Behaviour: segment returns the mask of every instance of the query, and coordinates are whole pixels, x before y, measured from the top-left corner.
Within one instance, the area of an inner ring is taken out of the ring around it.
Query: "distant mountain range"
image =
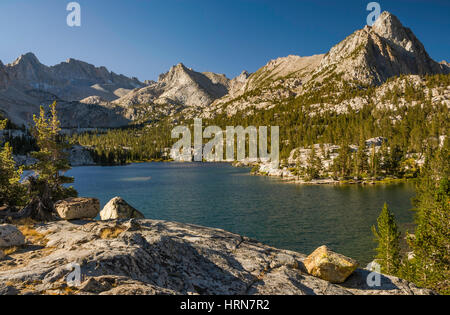
[[[298,96],[335,77],[362,85],[380,86],[390,78],[402,75],[450,74],[449,64],[445,61],[438,63],[430,58],[423,45],[409,28],[404,27],[394,15],[384,11],[372,27],[367,26],[355,32],[332,48],[327,54],[308,57],[290,56],[273,60],[253,74],[243,71],[241,75],[231,80],[224,75],[210,72],[200,73],[181,64],[172,67],[167,73],[161,74],[157,82],[151,81],[144,82],[108,71],[105,67],[96,67],[84,62],[72,59],[50,67],[41,64],[33,53],[24,54],[11,64],[5,65],[0,61],[0,112],[17,124],[28,124],[41,105],[47,105],[57,99],[62,125],[67,128],[86,127],[119,127],[135,122],[144,122],[177,114],[187,118],[196,116],[211,117],[219,113],[233,114],[250,108],[270,108],[287,99]]]

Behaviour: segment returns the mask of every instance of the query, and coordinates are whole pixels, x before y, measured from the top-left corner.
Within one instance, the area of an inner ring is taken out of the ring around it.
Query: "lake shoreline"
[[[313,250],[312,246],[331,245],[344,254],[366,263],[371,262],[374,247],[370,227],[374,224],[384,203],[388,202],[393,209],[400,223],[413,223],[410,200],[416,194],[410,184],[385,185],[356,185],[344,184],[330,185],[293,184],[278,178],[251,175],[248,168],[236,168],[227,163],[176,163],[145,163],[131,164],[121,167],[105,167],[99,166],[75,167],[65,175],[75,177],[73,185],[80,195],[99,198],[103,206],[114,196],[121,196],[137,209],[142,209],[143,214],[148,218],[196,224],[223,229],[260,240],[275,247],[305,252]],[[350,234],[358,235],[358,239],[347,239]]]
[[[110,165],[106,164],[100,164],[78,165],[72,167],[117,167],[135,164],[156,163],[180,163],[178,164],[186,163],[205,164],[209,165],[214,164],[224,164],[239,168],[246,168],[250,169],[249,175],[259,176],[279,179],[280,182],[289,184],[304,185],[358,185],[362,186],[385,185],[414,182],[416,178],[399,178],[385,177],[380,179],[362,180],[347,179],[345,180],[338,180],[331,178],[314,179],[308,182],[300,177],[295,178],[295,176],[286,176],[270,175],[264,172],[256,172],[252,169],[256,164],[251,164],[239,162],[209,162],[205,161],[199,162],[185,162],[170,160],[165,160],[161,159],[159,160],[139,161],[135,161],[124,164],[114,164]]]

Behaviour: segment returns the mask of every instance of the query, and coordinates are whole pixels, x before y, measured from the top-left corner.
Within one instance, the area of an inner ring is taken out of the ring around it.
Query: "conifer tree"
[[[394,215],[390,211],[386,203],[385,204],[377,221],[377,228],[372,225],[372,230],[376,240],[378,243],[376,260],[380,264],[382,272],[388,274],[395,275],[398,271],[400,264],[400,246],[399,248],[400,233],[396,224]]]
[[[307,160],[307,166],[306,171],[307,179],[310,180],[319,178],[321,170],[323,168],[321,159],[320,158],[317,154],[314,145],[313,145]]]
[[[21,167],[17,168],[15,162],[12,157],[12,148],[9,143],[5,143],[3,147],[0,151],[0,206],[5,205],[9,207],[23,206],[27,199],[26,196],[26,189],[20,182],[22,171]],[[4,121],[0,121],[0,130],[4,129],[6,125],[6,120],[2,120]]]
[[[368,159],[367,155],[365,151],[366,147],[365,141],[361,138],[360,139],[358,149],[355,159],[356,177],[360,177],[367,171],[368,167]]]
[[[47,118],[43,107],[41,105],[39,118],[34,115],[33,119],[35,123],[32,133],[36,140],[39,151],[31,153],[38,160],[34,169],[38,176],[39,181],[47,183],[50,190],[51,199],[55,201],[69,197],[76,196],[76,191],[72,188],[66,188],[62,184],[73,183],[73,178],[61,174],[71,169],[67,158],[67,154],[63,151],[68,146],[59,138],[60,127],[60,123],[57,116],[56,105],[55,101],[50,107],[50,117]]]
[[[339,176],[344,178],[348,176],[350,174],[351,168],[351,162],[352,162],[350,149],[347,142],[345,141],[341,145],[339,150],[338,155],[334,161],[332,166],[335,176]]]
[[[449,148],[447,140],[445,145],[428,159],[422,170],[417,188],[417,195],[415,199],[416,221],[417,227],[414,235],[409,241],[414,254],[414,258],[412,262],[414,272],[411,276],[411,280],[422,286],[434,289],[441,293],[450,294],[450,186],[449,177],[450,173]]]
[[[372,146],[370,156],[370,174],[373,178],[378,176],[380,171],[380,153],[376,151],[375,146],[373,143]]]

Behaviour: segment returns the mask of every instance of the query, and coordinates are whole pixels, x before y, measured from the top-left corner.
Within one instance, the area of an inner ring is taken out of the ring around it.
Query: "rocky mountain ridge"
[[[405,75],[416,81],[415,76],[450,73],[449,63],[443,61],[438,63],[431,59],[424,47],[410,29],[403,26],[396,16],[384,11],[374,25],[358,30],[336,45],[326,54],[307,57],[289,56],[273,60],[254,73],[243,72],[231,81],[225,75],[208,72],[198,72],[181,64],[174,66],[167,72],[160,75],[157,82],[148,80],[143,83],[134,78],[130,78],[110,72],[105,67],[98,67],[72,59],[51,67],[44,66],[32,53],[25,54],[6,66],[0,62],[0,112],[18,125],[29,123],[40,106],[58,100],[63,128],[124,126],[132,123],[146,123],[167,117],[186,119],[197,117],[210,118],[220,114],[234,115],[241,110],[251,115],[254,110],[269,109],[327,85],[339,88],[347,83],[357,87],[382,86],[391,78]],[[358,106],[367,100],[344,100]]]
[[[98,97],[108,100],[114,100],[135,88],[144,86],[144,84],[135,78],[130,78],[110,72],[104,67],[97,67],[81,61],[70,59],[57,65],[49,67],[41,63],[33,53],[27,53],[16,59],[13,63],[5,65],[0,64],[0,112],[15,123],[19,125],[28,125],[32,120],[32,115],[38,113],[40,105],[48,105],[54,101],[58,101],[58,109],[63,127],[75,128],[80,127],[116,127],[125,125],[129,122],[116,106],[80,103],[79,101],[88,97]]]
[[[157,82],[148,81],[145,87],[134,90],[111,103],[124,108],[124,116],[132,120],[138,120],[142,119],[151,120],[173,115],[183,110],[187,111],[191,110],[200,111],[209,106],[213,101],[226,95],[230,88],[233,81],[228,79],[224,74],[218,74],[210,72],[199,73],[180,63],[170,68],[169,71],[160,75]]]
[[[396,16],[388,12],[383,12],[372,27],[366,26],[362,29],[355,32],[333,47],[324,55],[319,55],[308,57],[291,56],[271,61],[266,65],[250,76],[242,84],[243,88],[238,93],[231,93],[215,102],[204,112],[204,117],[211,117],[217,114],[225,113],[230,116],[239,111],[247,111],[250,115],[253,109],[266,109],[271,108],[285,101],[316,89],[327,84],[339,85],[346,82],[359,86],[380,86],[392,77],[416,75],[420,76],[438,74],[450,74],[450,68],[447,62],[438,63],[430,58],[423,45],[409,28],[404,27]]]
[[[33,53],[28,53],[19,57],[12,63],[5,66],[9,83],[27,89],[35,89],[45,91],[57,95],[58,97],[67,101],[77,101],[89,96],[98,95],[109,100],[117,99],[116,90],[119,95],[123,95],[122,89],[129,90],[143,86],[145,85],[136,78],[129,78],[123,75],[118,75],[113,72],[109,72],[105,67],[96,67],[85,62],[70,58],[66,61],[56,65],[48,67],[42,64]]]

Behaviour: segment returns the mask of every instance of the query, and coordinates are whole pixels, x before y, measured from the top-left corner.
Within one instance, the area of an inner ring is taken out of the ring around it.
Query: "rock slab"
[[[354,260],[332,251],[326,246],[321,246],[305,259],[304,264],[309,274],[332,283],[344,283],[349,276],[357,269],[358,263]]]
[[[60,221],[30,226],[38,232],[45,235],[46,243],[28,245],[22,250],[9,255],[8,260],[0,261],[0,294],[57,294],[104,295],[127,294],[252,295],[346,295],[350,294],[377,295],[432,294],[430,290],[420,289],[413,284],[399,278],[381,275],[380,287],[372,288],[367,285],[368,270],[357,269],[344,284],[334,284],[308,274],[303,265],[306,256],[295,252],[277,249],[239,235],[220,230],[185,224],[162,221],[132,219],[127,220],[93,221]],[[80,285],[68,289],[67,277],[74,265],[78,266],[81,274]],[[112,232],[106,235],[105,231]]]
[[[98,199],[92,198],[71,198],[62,200],[55,203],[55,208],[58,214],[61,218],[65,220],[88,219],[93,219],[99,214],[100,210],[100,204]]]

